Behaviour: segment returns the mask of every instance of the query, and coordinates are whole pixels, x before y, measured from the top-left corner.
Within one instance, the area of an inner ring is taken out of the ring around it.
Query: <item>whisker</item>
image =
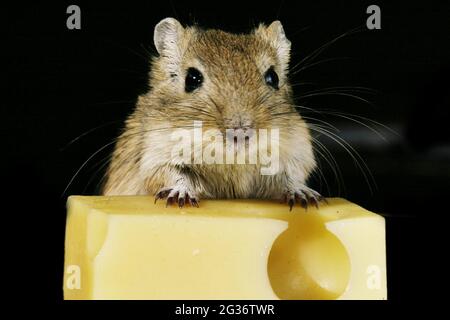
[[[109,154],[92,167],[93,169],[95,166],[99,166],[96,170],[91,176],[91,177],[88,181],[83,190],[82,193],[83,194],[85,193],[88,187],[100,171],[104,169],[110,162],[112,158],[112,154]],[[100,183],[105,179],[106,175],[103,175],[96,187],[97,190],[98,188]]]
[[[305,94],[298,97],[298,99],[302,100],[302,99],[311,97],[320,96],[332,95],[347,96],[364,102],[372,106],[374,106],[375,105],[368,100],[356,95],[347,93],[339,92],[321,92],[319,93]]]
[[[300,72],[315,66],[320,65],[324,63],[331,62],[339,60],[345,60],[352,59],[349,57],[339,57],[337,58],[329,58],[317,61],[306,65],[290,73],[290,75],[295,75],[299,73]]]
[[[359,124],[367,128],[373,132],[381,138],[382,140],[387,141],[386,137],[383,135],[377,130],[366,124],[361,121],[359,121],[350,117],[343,115],[336,114],[335,116],[340,116],[338,117],[344,118]]]
[[[123,121],[111,121],[109,122],[108,122],[93,128],[86,131],[73,139],[68,143],[65,146],[61,147],[59,151],[63,151],[65,150],[74,143],[83,137],[97,130],[110,125],[121,122]]]
[[[376,187],[376,183],[370,170],[365,162],[359,153],[347,142],[342,138],[327,129],[318,127],[314,125],[311,125],[311,129],[325,135],[337,143],[350,155],[353,160],[355,164],[361,171],[364,177],[369,188],[371,194],[373,194],[373,190],[369,180],[369,176]]]
[[[116,137],[111,141],[104,145],[89,156],[78,169],[71,178],[61,195],[61,197],[63,197],[68,189],[79,174],[95,156],[113,144],[117,142],[120,137]],[[164,130],[177,129],[172,127],[167,127],[165,128],[158,128],[142,130],[133,133],[127,132],[125,136],[121,136],[124,137],[128,137],[128,138],[132,137],[136,135],[140,135],[153,131],[162,131]],[[176,127],[179,128],[196,128],[194,127],[196,126],[192,125],[190,126],[186,126]]]
[[[313,82],[290,82],[290,86],[293,87],[305,85],[311,85],[309,86],[317,85],[317,83]]]
[[[327,87],[314,90],[311,90],[303,93],[307,94],[311,93],[330,92],[356,92],[370,94],[377,94],[380,92],[372,88],[360,86],[333,86],[331,87]]]
[[[335,126],[326,121],[315,118],[303,116],[301,117],[306,120],[315,121],[319,122],[323,124],[337,132],[340,132],[340,130]],[[310,123],[309,121],[307,122]]]
[[[347,36],[361,31],[364,30],[363,26],[359,26],[344,33],[338,36],[324,44],[315,50],[310,54],[304,58],[298,63],[291,68],[291,71],[295,72],[296,69],[306,62],[312,60],[319,55],[326,49],[337,41]]]
[[[397,136],[401,136],[398,132],[386,125],[374,120],[373,119],[358,115],[348,113],[331,109],[314,109],[302,106],[293,106],[296,108],[305,110],[302,114],[306,112],[313,112],[319,114],[331,115],[332,116],[344,118],[352,121],[356,121],[357,120],[351,118],[354,117],[362,120],[367,121],[373,124],[381,127],[387,130],[393,134]],[[369,126],[367,124],[363,124],[361,120],[361,124],[365,126]],[[372,131],[375,130],[375,129],[369,127]],[[306,117],[302,115],[303,119],[304,118]]]
[[[321,160],[319,157],[316,157],[316,163],[317,165],[315,170],[311,173],[311,177],[317,177],[317,178],[319,182],[319,191],[321,191],[324,183],[326,190],[327,194],[331,194],[330,191],[330,189],[327,181],[322,169],[322,165]]]
[[[314,151],[318,153],[326,162],[329,166],[333,173],[336,181],[338,185],[338,194],[340,194],[340,190],[341,180],[343,181],[341,172],[339,166],[331,152],[316,138],[313,137],[313,144],[316,144],[318,148],[314,148]]]
[[[86,166],[88,162],[103,150],[107,148],[109,146],[116,142],[115,139],[114,140],[110,142],[103,146],[91,155],[80,167],[75,173],[72,177],[67,185],[61,195],[62,198],[74,180],[85,166]]]
[[[353,114],[346,113],[338,111],[330,111],[332,112],[328,112],[328,114],[336,116],[339,116],[344,115],[350,117],[355,117],[363,120],[368,121],[385,129],[398,136],[400,136],[400,134],[396,131],[388,126],[369,118]]]

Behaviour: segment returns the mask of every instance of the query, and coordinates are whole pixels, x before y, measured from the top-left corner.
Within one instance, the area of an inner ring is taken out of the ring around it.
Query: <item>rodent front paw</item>
[[[155,202],[160,199],[167,198],[166,207],[175,203],[179,204],[178,205],[180,209],[186,204],[186,200],[194,207],[199,207],[199,199],[196,193],[191,190],[187,187],[183,185],[174,185],[176,186],[161,188],[155,195]]]
[[[296,202],[300,203],[300,206],[307,209],[308,205],[314,205],[317,209],[319,206],[319,202],[323,201],[326,203],[326,199],[314,190],[306,186],[302,186],[299,188],[291,189],[287,189],[284,194],[282,200],[288,204],[290,208],[290,212]]]

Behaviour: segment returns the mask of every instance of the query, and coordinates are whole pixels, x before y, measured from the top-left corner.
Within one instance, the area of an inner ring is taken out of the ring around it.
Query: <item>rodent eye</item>
[[[187,70],[187,73],[185,81],[185,91],[187,92],[191,92],[200,87],[203,81],[203,76],[199,70],[195,68],[192,67]]]
[[[273,66],[271,66],[266,72],[264,76],[264,77],[266,84],[274,88],[275,89],[279,89],[279,79],[277,74],[275,71]]]

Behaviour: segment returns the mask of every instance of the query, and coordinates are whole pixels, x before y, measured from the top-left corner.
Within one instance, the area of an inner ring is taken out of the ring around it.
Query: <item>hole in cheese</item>
[[[308,214],[293,215],[289,220],[288,228],[275,241],[271,250],[268,263],[268,272],[272,287],[274,291],[280,299],[335,299],[341,295],[348,285],[350,274],[350,262],[348,254],[339,239],[326,229],[323,222],[316,213]]]

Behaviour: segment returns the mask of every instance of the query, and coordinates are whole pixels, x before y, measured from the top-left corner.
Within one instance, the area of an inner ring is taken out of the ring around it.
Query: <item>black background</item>
[[[2,147],[4,185],[8,191],[4,201],[11,206],[12,223],[3,226],[13,233],[12,243],[7,243],[9,279],[14,285],[13,292],[19,296],[30,283],[36,299],[52,302],[62,300],[63,253],[66,197],[71,194],[95,194],[104,169],[104,160],[112,149],[112,145],[95,154],[68,186],[70,180],[89,157],[116,137],[126,116],[132,111],[137,96],[148,89],[149,54],[154,52],[152,40],[154,25],[164,17],[174,16],[185,25],[195,22],[204,27],[213,27],[235,32],[247,32],[259,22],[282,21],[288,38],[293,42],[292,66],[330,40],[356,27],[362,27],[360,32],[346,36],[332,44],[312,62],[326,61],[303,70],[292,77],[295,87],[298,103],[318,110],[331,109],[372,119],[394,129],[397,135],[372,122],[362,121],[386,135],[385,141],[363,125],[346,119],[324,114],[319,117],[341,129],[339,133],[360,153],[374,177],[369,183],[342,147],[325,137],[317,137],[331,150],[343,174],[338,183],[326,161],[321,164],[328,188],[315,177],[310,182],[327,196],[342,196],[386,217],[387,229],[389,300],[408,303],[411,299],[438,298],[430,288],[447,276],[443,262],[445,234],[437,230],[449,210],[445,207],[450,189],[449,90],[448,72],[450,68],[450,8],[445,2],[423,2],[416,4],[407,2],[323,1],[285,1],[249,2],[240,0],[219,2],[171,1],[124,2],[120,4],[82,1],[46,3],[19,3],[3,11],[8,23],[6,29],[13,42],[3,50],[6,55],[9,98],[2,105],[2,136],[6,137]],[[382,30],[365,30],[366,9],[369,4],[379,4],[382,15]],[[358,95],[370,103],[345,95],[326,95],[302,98],[308,91],[338,86],[352,87],[350,94]],[[68,30],[66,9],[71,3],[81,6],[81,30]],[[377,90],[375,94],[358,91],[356,87],[367,87]]]

